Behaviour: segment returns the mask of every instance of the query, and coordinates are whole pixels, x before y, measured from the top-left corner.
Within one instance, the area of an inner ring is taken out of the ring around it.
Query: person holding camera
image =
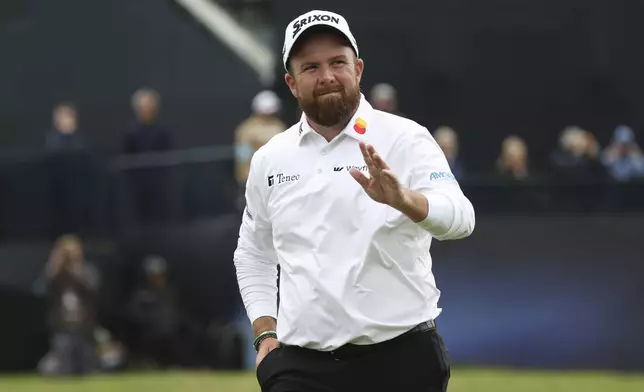
[[[99,278],[97,272],[85,259],[81,242],[75,235],[64,235],[57,240],[45,269],[46,290],[48,313],[48,321],[51,337],[51,351],[47,357],[45,373],[64,374],[83,374],[93,372],[99,368],[98,360],[95,353],[96,345],[94,337],[94,331],[97,325],[98,296]]]

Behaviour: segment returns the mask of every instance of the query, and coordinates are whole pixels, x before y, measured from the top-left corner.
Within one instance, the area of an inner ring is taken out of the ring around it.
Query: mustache
[[[317,97],[326,94],[336,92],[343,92],[345,87],[341,86],[338,86],[334,87],[316,89],[313,94]]]

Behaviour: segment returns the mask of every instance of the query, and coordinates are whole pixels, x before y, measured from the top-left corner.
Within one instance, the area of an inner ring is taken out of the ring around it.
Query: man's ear
[[[364,69],[364,61],[361,59],[357,59],[355,63],[355,69],[358,80],[360,83]]]
[[[296,86],[295,79],[290,73],[286,73],[285,76],[285,81],[289,88],[293,96],[297,98],[297,90]]]

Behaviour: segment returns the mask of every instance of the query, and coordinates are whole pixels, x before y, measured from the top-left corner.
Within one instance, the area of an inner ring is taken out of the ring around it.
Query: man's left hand
[[[369,178],[357,169],[354,168],[350,169],[350,173],[355,180],[360,184],[368,195],[375,201],[399,209],[405,205],[406,199],[404,189],[397,178],[383,159],[375,150],[373,146],[360,142],[359,145],[365,162],[368,168],[369,174]]]

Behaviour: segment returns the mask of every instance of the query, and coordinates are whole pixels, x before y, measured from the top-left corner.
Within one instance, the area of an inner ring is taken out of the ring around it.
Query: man
[[[434,138],[445,155],[453,175],[459,180],[463,180],[463,169],[461,159],[459,153],[459,142],[457,134],[451,127],[445,126],[440,126],[434,133]]]
[[[98,370],[98,362],[95,352],[94,330],[97,325],[99,278],[98,271],[85,260],[83,249],[80,239],[73,235],[64,235],[57,240],[45,270],[46,287],[48,300],[49,326],[52,337],[51,358],[55,359],[56,365],[52,371],[58,374],[83,374]]]
[[[161,100],[160,96],[155,90],[148,88],[141,88],[134,93],[131,99],[132,108],[136,117],[135,123],[126,133],[124,139],[124,154],[141,154],[168,151],[174,148],[173,135],[168,129],[157,122]],[[174,190],[170,183],[169,169],[160,167],[131,169],[126,174],[132,194],[132,198],[137,222],[143,224],[150,224],[162,222],[168,220],[173,210]]]
[[[474,210],[450,172],[447,161],[427,129],[409,120],[373,109],[359,92],[364,63],[358,56],[358,46],[344,17],[330,12],[312,11],[293,20],[286,29],[283,60],[287,72],[285,80],[303,111],[302,121],[272,139],[253,156],[246,192],[247,204],[240,230],[240,238],[234,257],[241,294],[254,329],[259,382],[264,392],[301,391],[445,391],[450,374],[444,346],[433,322],[441,311],[437,306],[439,293],[432,276],[429,249],[432,237],[442,240],[467,237],[474,228]],[[279,312],[277,302],[276,265],[281,267]]]
[[[520,182],[530,180],[530,171],[528,167],[528,150],[526,142],[520,137],[516,135],[510,135],[504,139],[501,145],[501,153],[497,161],[497,171],[500,177],[513,182],[518,181]]]
[[[253,98],[252,105],[252,115],[241,123],[235,131],[235,176],[241,190],[240,193],[243,197],[243,189],[247,181],[251,158],[255,152],[275,135],[284,131],[286,127],[278,117],[281,103],[279,97],[272,91],[266,90],[259,93]],[[244,205],[243,200],[240,200],[241,210]]]
[[[604,165],[613,179],[620,182],[627,182],[634,179],[644,177],[644,155],[637,142],[633,131],[629,126],[621,125],[615,129],[612,142],[603,152],[601,158]]]
[[[53,111],[52,122],[52,127],[47,134],[46,139],[46,147],[48,151],[55,152],[79,150],[84,150],[87,146],[85,141],[78,131],[78,113],[76,107],[72,103],[64,102],[56,105]]]
[[[398,114],[398,107],[397,92],[395,88],[390,84],[386,83],[379,83],[374,86],[371,91],[370,97],[372,105],[375,109],[383,111],[394,114]]]
[[[51,222],[51,234],[54,238],[67,232],[82,233],[87,227],[90,222],[94,187],[92,179],[95,175],[95,168],[90,147],[79,130],[78,111],[74,104],[67,102],[56,104],[52,114],[52,125],[46,136],[47,163],[49,186],[49,203]]]
[[[160,99],[159,95],[155,90],[148,88],[141,88],[134,93],[131,99],[132,107],[136,117],[136,121],[133,127],[126,133],[124,141],[124,152],[128,154],[133,154],[171,150],[174,146],[172,135],[167,129],[157,123],[159,113]]]
[[[591,133],[576,126],[568,126],[562,131],[557,148],[550,155],[550,166],[554,175],[564,181],[571,182],[595,182],[603,179],[603,168],[599,159],[599,146],[594,137]],[[578,204],[580,200],[571,200],[572,203]]]
[[[177,365],[186,367],[192,365],[191,356],[191,348],[182,334],[182,318],[178,299],[175,291],[168,282],[168,268],[167,261],[161,256],[148,256],[143,262],[143,267],[145,274],[145,285],[134,292],[128,306],[129,319],[133,328],[136,332],[136,342],[146,359],[152,359],[160,366],[166,368],[170,366]]]

